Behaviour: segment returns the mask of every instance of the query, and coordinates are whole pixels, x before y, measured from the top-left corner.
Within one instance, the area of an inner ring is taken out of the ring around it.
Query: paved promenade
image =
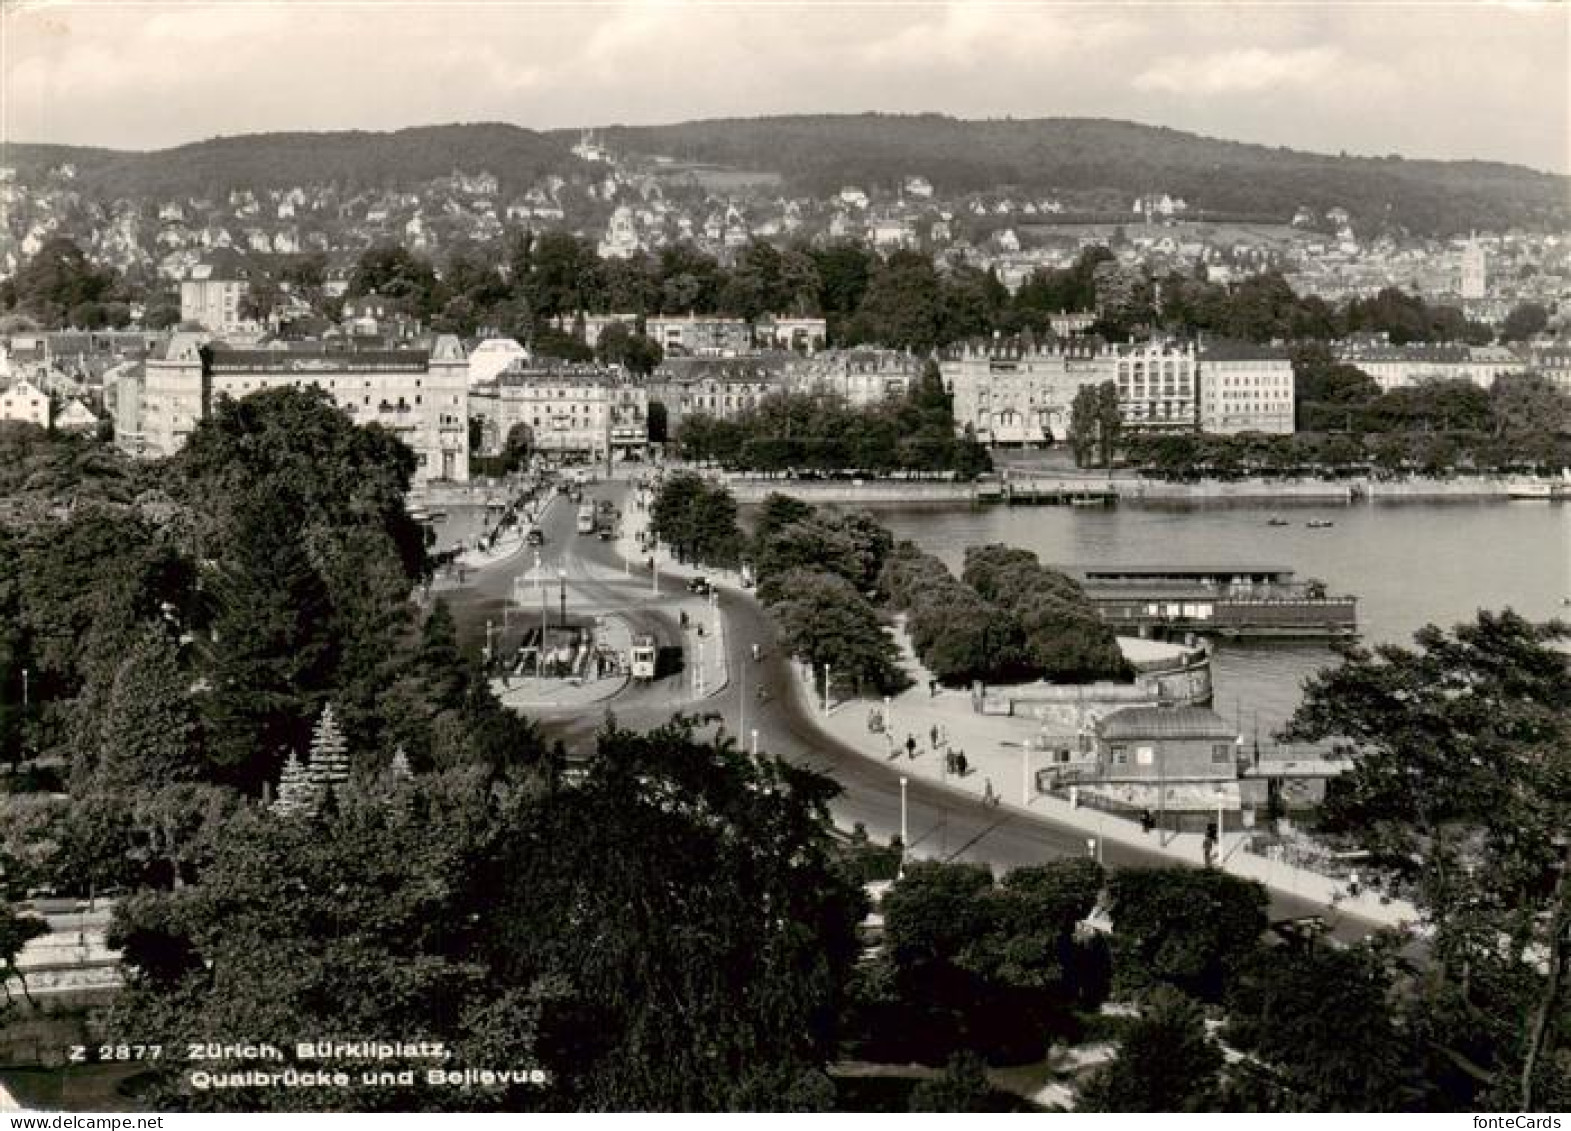
[[[1046,765],[1043,754],[1026,746],[1036,727],[1028,720],[974,713],[967,692],[942,689],[929,694],[927,673],[913,655],[903,634],[896,634],[902,648],[902,662],[915,685],[887,702],[866,699],[831,702],[827,717],[823,711],[822,672],[811,683],[804,665],[798,664],[798,693],[815,712],[821,725],[836,738],[869,756],[897,764],[903,773],[975,796],[979,805],[990,804],[1015,812],[1034,814],[1084,830],[1088,854],[1097,854],[1103,839],[1163,854],[1177,863],[1198,866],[1204,863],[1203,835],[1194,833],[1144,832],[1137,823],[1034,790],[1034,772]],[[1403,900],[1387,900],[1367,889],[1351,897],[1341,881],[1245,851],[1243,835],[1224,833],[1218,854],[1220,866],[1230,873],[1375,924],[1394,926],[1418,921],[1418,909]],[[967,766],[963,777],[950,771],[946,753],[964,753]],[[869,717],[874,713],[886,716],[883,734],[869,728]]]

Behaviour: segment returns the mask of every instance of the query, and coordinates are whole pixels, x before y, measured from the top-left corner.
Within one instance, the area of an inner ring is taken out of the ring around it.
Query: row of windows
[[[1213,743],[1211,747],[1210,762],[1214,765],[1226,765],[1232,763],[1236,755],[1236,748],[1234,743]],[[1130,763],[1130,752],[1127,744],[1115,743],[1109,746],[1110,761],[1116,765],[1126,765]],[[1137,746],[1134,752],[1136,762],[1140,765],[1152,765],[1155,760],[1155,749],[1150,746]]]

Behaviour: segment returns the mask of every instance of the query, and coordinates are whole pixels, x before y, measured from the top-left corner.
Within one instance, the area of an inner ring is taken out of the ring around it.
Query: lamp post
[[[659,593],[658,556],[658,546],[657,544],[651,548],[650,557],[652,577],[652,583],[651,594],[657,596]]]
[[[830,665],[826,662],[824,669],[823,713],[826,718],[829,713],[830,709],[830,699],[831,669]]]
[[[30,676],[29,669],[23,668],[21,673],[22,677],[22,704],[24,713],[28,710],[29,702],[29,680]]]
[[[900,820],[901,836],[901,846],[900,875],[903,876],[904,865],[909,843],[907,794],[908,778],[903,775],[899,778],[901,794],[901,816]]]
[[[885,733],[891,743],[894,739],[895,729],[892,718],[891,711],[891,703],[890,696],[883,696],[883,718]]]
[[[543,594],[543,571],[540,551],[536,550],[534,554],[534,570],[537,588]]]
[[[488,617],[486,624],[486,641],[484,649],[484,660],[489,664],[493,654],[493,647],[494,621]]]
[[[756,727],[751,730],[752,753],[755,758],[759,754],[758,739],[758,731]]]
[[[560,592],[560,624],[565,631],[567,625],[566,606],[567,608],[566,587],[567,574],[564,567],[558,569]]]
[[[695,696],[702,696],[705,688],[704,673],[704,639],[700,636],[697,640],[697,663],[694,674],[694,690]]]
[[[1022,746],[1021,753],[1022,787],[1022,804],[1027,806],[1031,805],[1032,795],[1030,777],[1030,748],[1029,740]]]

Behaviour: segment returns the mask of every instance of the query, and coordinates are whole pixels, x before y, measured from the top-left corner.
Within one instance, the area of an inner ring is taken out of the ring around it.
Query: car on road
[[[711,587],[706,578],[702,576],[690,578],[687,584],[688,591],[702,597],[709,594]]]
[[[598,537],[603,541],[611,541],[615,536],[613,529],[608,526],[601,526],[598,532]]]
[[[531,546],[540,546],[544,544],[544,539],[543,534],[538,527],[532,527],[526,536],[526,543]]]

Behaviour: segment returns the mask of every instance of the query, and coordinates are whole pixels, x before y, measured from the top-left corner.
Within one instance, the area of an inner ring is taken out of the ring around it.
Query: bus
[[[650,634],[636,634],[632,640],[630,663],[631,675],[634,680],[651,681],[655,678],[658,654],[655,638]]]
[[[580,506],[577,515],[577,531],[581,534],[593,534],[596,529],[596,512],[592,502],[586,502]]]

